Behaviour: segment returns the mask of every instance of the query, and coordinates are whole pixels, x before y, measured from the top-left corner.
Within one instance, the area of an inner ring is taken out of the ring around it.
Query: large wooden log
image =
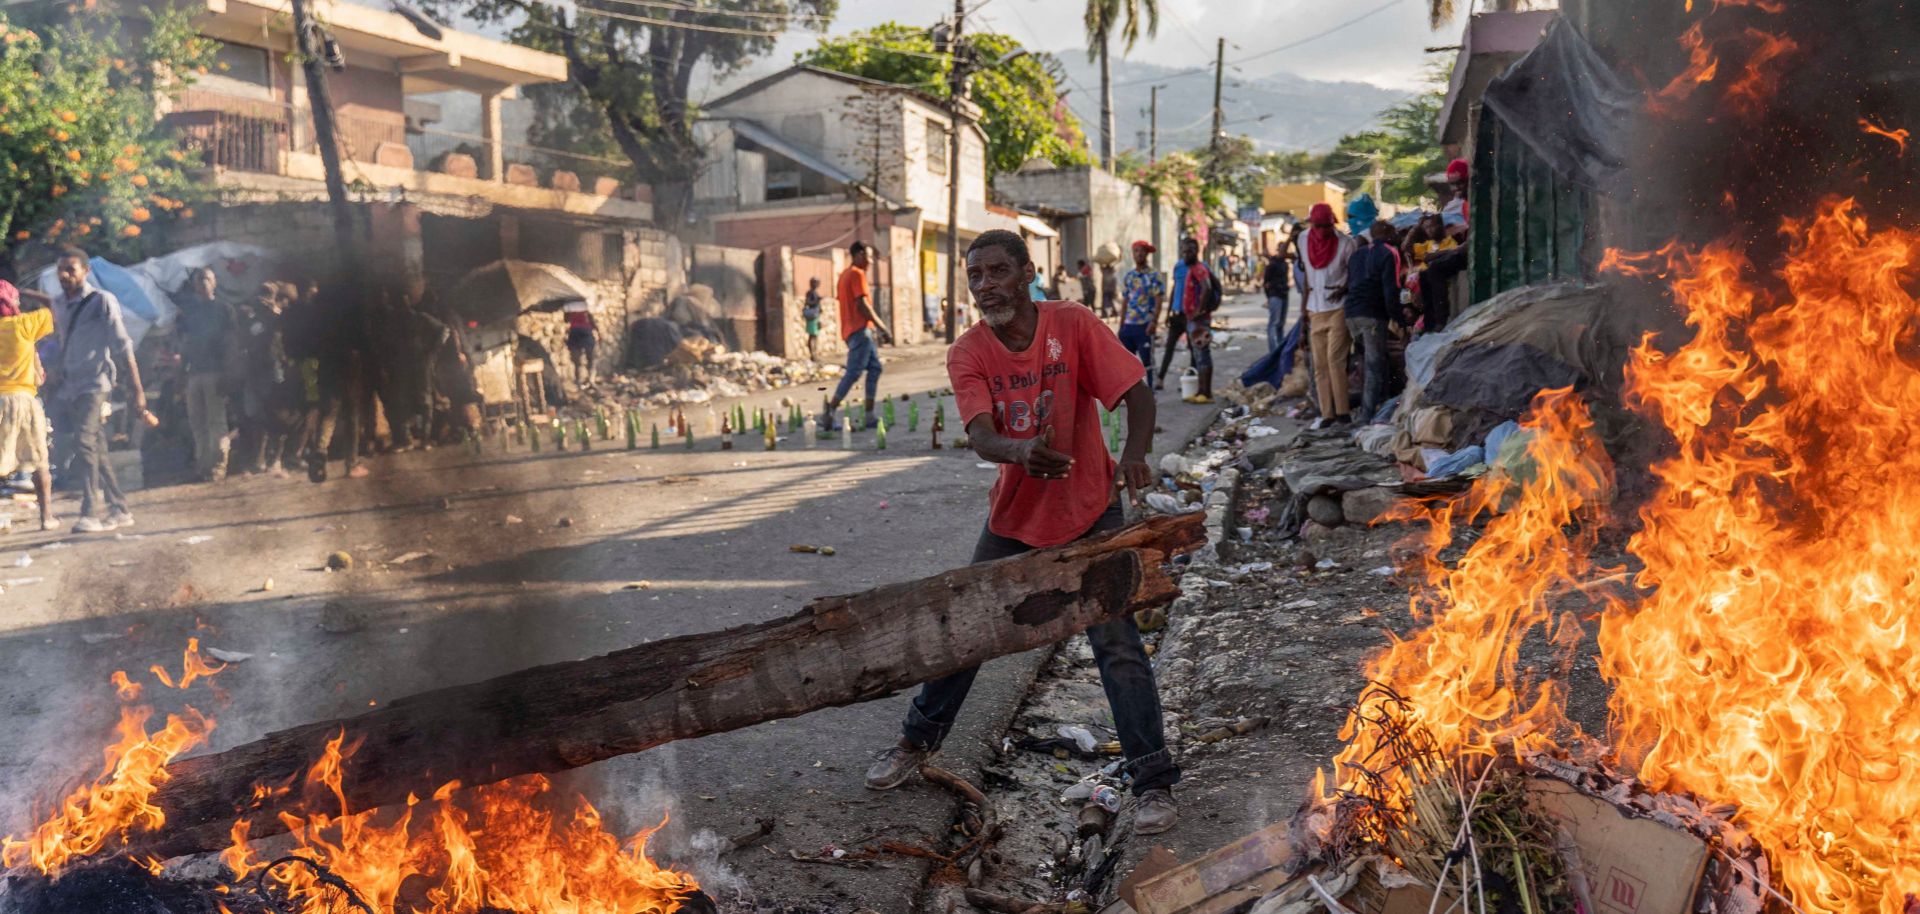
[[[1117,614],[1167,602],[1178,592],[1161,567],[1173,555],[1199,546],[1205,536],[1197,515],[1157,518],[1105,537],[846,596],[821,598],[782,620],[644,644],[586,660],[532,668],[485,681],[420,693],[356,717],[293,727],[234,748],[177,761],[152,800],[166,815],[163,828],[131,837],[134,851],[165,858],[226,847],[233,821],[244,814],[256,838],[285,830],[276,813],[299,806],[299,789],[252,802],[255,785],[295,785],[336,734],[357,745],[341,785],[351,809],[368,809],[426,796],[451,779],[475,786],[527,774],[559,771],[685,739],[869,700],[999,657],[1063,640]]]

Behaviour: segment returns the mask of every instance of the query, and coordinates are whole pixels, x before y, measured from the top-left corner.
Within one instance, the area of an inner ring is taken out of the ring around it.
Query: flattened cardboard
[[[1221,847],[1192,862],[1139,883],[1129,901],[1139,914],[1179,914],[1284,864],[1292,852],[1288,823],[1280,822]]]
[[[1567,825],[1579,850],[1599,914],[1689,914],[1709,854],[1705,843],[1693,835],[1649,819],[1631,817],[1612,804],[1587,795],[1556,779],[1535,777],[1528,781],[1528,796],[1532,802]]]

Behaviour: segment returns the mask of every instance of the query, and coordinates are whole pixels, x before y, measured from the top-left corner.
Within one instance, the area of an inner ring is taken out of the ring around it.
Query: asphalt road
[[[325,483],[257,478],[136,493],[132,506],[141,523],[119,535],[86,539],[14,536],[0,556],[0,667],[10,671],[0,689],[0,831],[18,833],[74,779],[96,769],[118,713],[109,675],[126,669],[164,712],[187,698],[219,721],[210,748],[227,748],[285,726],[354,714],[396,697],[653,640],[783,617],[814,597],[926,576],[966,562],[983,521],[991,473],[969,452],[929,449],[925,427],[874,451],[870,432],[849,452],[830,440],[809,451],[796,438],[771,453],[745,437],[729,452],[701,432],[696,448],[628,451],[613,441],[586,453],[492,451],[478,458],[450,449],[377,459],[372,478]],[[951,798],[918,781],[890,794],[866,792],[859,781],[872,753],[896,740],[906,695],[659,748],[568,773],[561,785],[587,794],[623,832],[672,816],[657,845],[661,854],[692,866],[715,892],[828,910],[907,911],[921,883],[922,866],[907,860],[864,871],[792,861],[787,854],[884,838],[935,846],[951,820]],[[1038,653],[990,663],[945,754],[947,765],[969,770],[1009,719],[1039,660]],[[220,695],[155,688],[150,664],[179,671],[181,647],[195,635],[206,645],[255,655],[216,677]],[[939,351],[901,352],[888,367],[882,392],[918,396],[946,385]],[[1182,405],[1164,393],[1159,444],[1175,448],[1210,421],[1215,409]],[[763,845],[716,861],[702,834],[737,835],[769,815],[778,825]],[[357,632],[331,633],[320,627],[330,601],[365,622]],[[820,391],[807,387],[749,397],[748,409],[787,397],[817,404]],[[334,549],[354,555],[353,570],[327,573],[322,564]],[[1255,319],[1248,298],[1227,311],[1240,327]],[[1223,353],[1221,385],[1249,353]],[[790,552],[801,544],[835,546],[834,557]]]

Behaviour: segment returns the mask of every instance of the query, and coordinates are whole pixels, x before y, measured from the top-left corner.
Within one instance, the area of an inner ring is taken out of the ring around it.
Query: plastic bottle
[[[805,415],[802,419],[801,430],[804,437],[804,446],[810,449],[817,447],[818,441],[818,428],[811,415]]]

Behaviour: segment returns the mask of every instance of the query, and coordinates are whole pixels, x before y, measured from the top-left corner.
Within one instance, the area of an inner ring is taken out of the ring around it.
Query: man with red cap
[[[1137,240],[1131,246],[1134,264],[1121,281],[1124,306],[1118,337],[1127,350],[1137,355],[1148,369],[1152,369],[1155,328],[1158,322],[1161,304],[1166,297],[1166,289],[1163,277],[1151,267],[1150,257],[1157,249],[1147,240]]]
[[[1350,421],[1350,401],[1347,383],[1347,364],[1352,349],[1344,314],[1349,262],[1357,246],[1354,239],[1337,231],[1335,214],[1331,206],[1322,202],[1311,209],[1301,264],[1305,282],[1302,288],[1320,416],[1313,425],[1318,429],[1330,423]]]
[[[52,513],[52,497],[48,455],[49,424],[38,391],[44,372],[37,355],[37,344],[55,332],[51,309],[44,308],[22,313],[18,288],[0,279],[0,478],[20,470],[31,473],[40,508],[41,530],[52,530],[57,525]]]

